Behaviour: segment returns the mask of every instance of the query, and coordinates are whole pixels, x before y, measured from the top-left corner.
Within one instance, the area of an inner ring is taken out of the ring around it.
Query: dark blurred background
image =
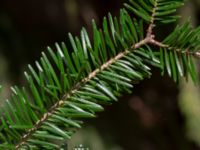
[[[160,77],[159,70],[154,69],[152,79],[143,81],[140,85],[135,86],[133,94],[122,97],[120,101],[112,106],[108,106],[105,112],[99,114],[97,119],[92,120],[88,120],[83,129],[77,132],[69,143],[69,150],[74,149],[75,146],[82,144],[92,150],[185,150],[200,150],[197,145],[200,145],[200,105],[199,88],[183,82],[178,86],[171,81],[168,77]],[[123,0],[16,0],[0,0],[0,82],[4,87],[1,97],[2,101],[9,95],[9,89],[10,85],[19,84],[23,84],[24,80],[23,73],[28,63],[33,64],[36,59],[39,59],[41,51],[45,51],[47,45],[54,46],[55,42],[67,41],[68,31],[75,35],[79,35],[81,27],[84,26],[88,29],[89,33],[92,33],[91,26],[91,20],[94,18],[100,27],[102,19],[109,11],[114,15],[118,15],[120,6],[122,7]],[[180,22],[187,20],[187,16],[192,16],[191,22],[195,26],[200,25],[200,4],[199,0],[190,0],[180,12],[183,17]],[[165,27],[165,31],[171,30],[175,25],[170,25]],[[159,36],[162,37],[162,32],[159,32]]]

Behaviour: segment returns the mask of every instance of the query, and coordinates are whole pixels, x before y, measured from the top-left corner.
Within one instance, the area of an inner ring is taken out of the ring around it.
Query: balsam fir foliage
[[[48,47],[46,52],[42,52],[42,57],[32,65],[28,65],[28,70],[24,73],[28,83],[26,87],[11,87],[12,95],[1,108],[0,135],[0,149],[5,150],[19,149],[22,150],[30,149],[35,150],[44,149],[60,149],[82,125],[82,120],[86,118],[94,118],[97,112],[104,111],[103,106],[116,102],[121,95],[132,92],[133,85],[138,83],[144,79],[151,77],[151,66],[160,68],[163,75],[166,71],[177,83],[182,76],[187,79],[190,75],[195,83],[197,83],[197,78],[195,64],[193,59],[200,56],[200,38],[199,36],[200,28],[193,29],[189,22],[179,26],[162,41],[157,40],[153,29],[161,27],[160,25],[167,24],[176,21],[178,17],[174,14],[179,7],[183,5],[184,0],[129,0],[120,11],[119,18],[114,17],[110,14],[103,19],[102,29],[98,29],[94,21],[92,21],[93,31],[93,41],[91,41],[85,28],[81,30],[80,37],[74,37],[69,33],[69,39],[71,43],[71,47],[67,47],[65,43],[55,44],[55,48]]]

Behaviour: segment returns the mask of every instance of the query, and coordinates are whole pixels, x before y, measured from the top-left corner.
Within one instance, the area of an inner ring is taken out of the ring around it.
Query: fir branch
[[[105,63],[98,69],[95,70],[91,73],[79,83],[76,84],[72,89],[72,90],[63,96],[64,97],[55,104],[55,105],[50,108],[48,112],[43,115],[39,121],[35,124],[33,128],[29,129],[26,134],[22,136],[21,142],[16,145],[15,148],[18,149],[25,143],[34,132],[40,128],[43,123],[44,122],[52,115],[54,114],[56,109],[63,106],[62,105],[67,101],[69,97],[70,98],[72,94],[76,93],[77,90],[89,81],[94,78],[97,74],[106,69],[111,65],[116,62],[116,61],[121,59],[123,57],[130,53],[135,49],[137,49],[149,43],[152,43],[152,40],[155,45],[155,42],[157,46],[159,46],[159,44],[157,45],[158,41],[153,40],[152,38],[146,37],[146,38],[131,46],[131,51],[127,49],[123,52],[120,53],[116,56]],[[150,35],[150,37],[154,37],[152,36]]]
[[[21,142],[14,147],[17,149],[26,142],[27,139],[37,130],[38,130],[44,121],[46,121],[53,113],[54,115],[55,110],[63,105],[66,100],[81,87],[86,83],[96,76],[98,73],[104,70],[110,66],[112,64],[126,55],[131,52],[127,49],[125,51],[120,53],[116,56],[105,63],[98,69],[95,70],[91,73],[79,83],[76,84],[68,93],[64,95],[62,99],[58,101],[55,105],[50,108],[48,112],[44,114],[42,118],[36,123],[32,129],[29,129],[27,133],[23,136],[22,137]],[[137,49],[149,43],[160,47],[164,45],[158,41],[154,40],[153,29],[155,26],[154,22],[155,18],[156,11],[157,7],[157,0],[155,0],[154,8],[152,10],[151,22],[150,23],[147,30],[147,34],[145,39],[143,39],[137,43],[133,44],[131,47],[132,50]]]
[[[166,24],[177,20],[177,16],[173,13],[183,4],[182,0],[171,1],[163,0],[151,0],[139,1],[130,0],[130,3],[124,4],[128,11],[123,8],[120,12],[119,22],[116,17],[113,18],[109,13],[108,20],[104,18],[103,25],[103,29],[98,30],[94,21],[93,23],[94,39],[93,44],[89,39],[87,32],[84,28],[81,32],[81,39],[77,38],[73,38],[69,33],[69,38],[73,51],[70,55],[64,43],[61,48],[57,43],[56,45],[57,53],[50,48],[48,50],[50,57],[43,53],[40,62],[36,61],[37,71],[29,65],[29,72],[32,74],[25,73],[30,89],[30,95],[27,91],[27,87],[21,89],[16,86],[12,88],[13,94],[10,101],[6,101],[6,107],[1,118],[0,131],[0,141],[1,143],[0,148],[9,149],[59,149],[60,143],[55,143],[55,139],[60,140],[61,144],[75,132],[77,128],[81,127],[80,119],[85,118],[95,117],[95,113],[103,110],[101,105],[114,102],[120,95],[130,91],[133,82],[137,83],[143,79],[151,75],[149,66],[162,67],[163,74],[166,67],[168,73],[177,82],[180,76],[187,77],[189,72],[194,81],[196,81],[194,64],[192,60],[194,56],[200,56],[198,49],[200,49],[199,38],[198,34],[200,29],[197,29],[191,32],[191,28],[187,24],[176,28],[165,40],[161,42],[157,40],[153,31],[156,26],[160,24]],[[157,46],[160,50],[160,60],[159,62],[151,46]],[[143,34],[143,21],[148,27],[144,36]],[[132,11],[138,18],[132,20],[129,14]],[[173,6],[170,2],[174,2]],[[51,65],[52,61],[55,64]],[[45,108],[46,105],[50,107]]]

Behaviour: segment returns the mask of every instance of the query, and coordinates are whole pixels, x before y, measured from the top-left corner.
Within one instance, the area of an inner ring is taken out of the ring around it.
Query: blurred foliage
[[[180,107],[180,108],[184,116],[185,116],[186,122],[185,128],[187,136],[189,139],[195,141],[200,147],[200,93],[199,95],[200,88],[198,87],[194,87],[194,86],[191,82],[186,84],[184,83],[182,83],[180,87],[182,92],[181,91],[179,103]]]

